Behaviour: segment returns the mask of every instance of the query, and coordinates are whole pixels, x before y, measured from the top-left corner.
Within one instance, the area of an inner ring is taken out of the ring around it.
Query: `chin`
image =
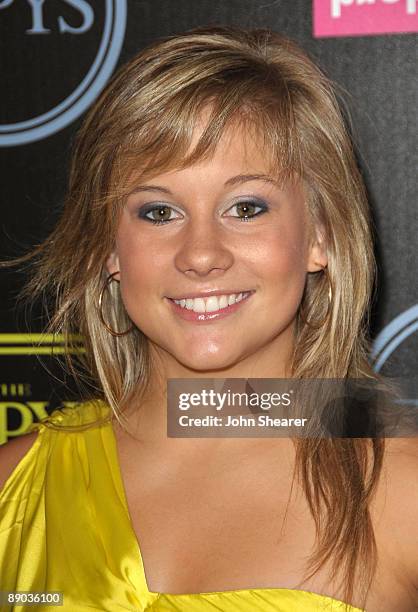
[[[186,357],[184,355],[177,355],[176,358],[183,366],[188,368],[197,372],[208,372],[229,369],[237,363],[238,359],[224,353],[223,354],[219,353],[215,354],[208,352],[197,355],[190,354],[190,351]]]

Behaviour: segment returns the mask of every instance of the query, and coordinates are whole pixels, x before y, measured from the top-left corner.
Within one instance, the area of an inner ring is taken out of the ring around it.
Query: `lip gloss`
[[[227,316],[239,310],[242,305],[252,296],[254,292],[250,292],[247,296],[243,297],[240,301],[226,307],[213,312],[202,312],[198,313],[180,306],[170,298],[166,298],[169,302],[176,315],[187,321],[197,323],[203,323],[214,322]]]

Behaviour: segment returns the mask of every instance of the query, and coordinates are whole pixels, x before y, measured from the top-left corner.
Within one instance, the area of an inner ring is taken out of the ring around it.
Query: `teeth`
[[[193,300],[193,311],[196,312],[201,313],[205,312],[205,300],[201,298],[197,298]]]
[[[222,308],[226,308],[228,305],[228,300],[227,296],[224,295],[219,297],[219,307]]]
[[[216,311],[221,307],[220,305],[220,301],[217,296],[212,296],[205,300],[201,301],[204,302],[206,312],[212,312]]]
[[[202,298],[174,300],[175,303],[188,310],[192,310],[197,313],[212,312],[225,308],[240,301],[250,293],[242,292],[238,294],[234,294],[217,296],[211,296],[207,298]]]

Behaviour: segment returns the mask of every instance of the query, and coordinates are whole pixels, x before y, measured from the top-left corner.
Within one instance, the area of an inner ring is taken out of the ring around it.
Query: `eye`
[[[229,210],[236,208],[238,211],[238,215],[230,215],[235,216],[241,221],[250,221],[262,214],[268,211],[268,207],[266,203],[260,200],[251,200],[243,200],[235,203]],[[254,212],[258,208],[258,212]]]
[[[169,223],[180,216],[172,207],[166,204],[147,204],[138,211],[139,218],[143,219],[155,225],[159,225]],[[239,215],[226,215],[238,218],[241,221],[250,221],[262,214],[268,211],[269,208],[267,204],[261,200],[244,199],[235,203],[229,210],[237,209]],[[174,212],[177,216],[173,217]]]
[[[168,223],[174,219],[171,216],[172,213],[176,211],[168,205],[164,204],[152,205],[154,204],[150,204],[142,207],[138,212],[138,216],[143,219],[157,225]]]

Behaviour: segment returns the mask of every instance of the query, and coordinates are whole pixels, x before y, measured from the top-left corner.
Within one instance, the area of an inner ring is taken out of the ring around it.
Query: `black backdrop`
[[[85,111],[114,69],[156,38],[180,32],[199,25],[232,24],[250,27],[268,27],[294,38],[345,91],[360,162],[369,191],[376,228],[379,271],[378,293],[372,317],[375,367],[387,375],[412,378],[416,376],[418,315],[417,272],[418,198],[416,177],[417,163],[418,71],[416,34],[314,38],[312,32],[312,4],[307,0],[60,0],[47,0],[36,13],[29,0],[0,0],[0,54],[2,86],[0,99],[1,229],[2,258],[22,254],[48,234],[59,214],[65,190],[72,140]],[[23,432],[26,427],[62,402],[76,399],[76,393],[60,381],[63,377],[50,354],[52,344],[45,338],[40,346],[36,334],[41,331],[40,309],[36,305],[30,315],[18,310],[15,298],[24,278],[21,272],[1,271],[0,386],[0,443]],[[407,401],[417,406],[418,394],[412,385]]]

